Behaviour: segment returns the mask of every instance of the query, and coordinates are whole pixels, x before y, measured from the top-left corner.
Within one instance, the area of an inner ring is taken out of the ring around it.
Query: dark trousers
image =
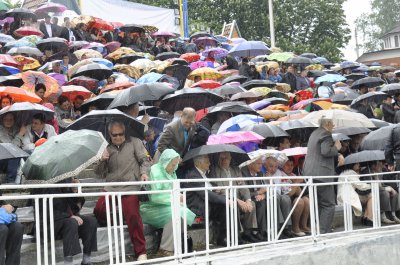
[[[222,204],[211,204],[210,202],[209,207],[209,219],[213,221],[217,226],[215,237],[216,237],[217,241],[222,240],[227,237],[226,236],[226,206]]]
[[[336,198],[333,184],[328,186],[318,186],[317,189],[318,208],[319,214],[320,232],[321,234],[328,233],[331,231],[335,210],[335,204]]]
[[[5,172],[6,172],[7,176],[7,183],[11,183],[15,182],[16,177],[18,172],[18,170],[20,163],[20,158],[16,159],[10,159],[2,161],[0,161],[0,169]]]
[[[21,246],[23,237],[24,227],[21,223],[16,222],[9,225],[0,224],[0,265],[20,265],[20,258]]]
[[[66,218],[58,220],[54,222],[55,238],[63,240],[63,247],[64,257],[77,255],[82,252],[79,240],[80,237],[82,239],[83,249],[83,254],[91,254],[91,252],[97,251],[97,221],[94,217],[90,216],[78,216],[83,220],[83,224],[79,226],[76,220],[72,218]]]
[[[142,221],[139,211],[139,199],[137,195],[128,195],[126,196],[122,196],[122,209],[124,218],[127,225],[133,249],[137,257],[138,256],[146,253],[146,246],[144,234],[144,229]],[[105,197],[100,197],[97,202],[94,211],[94,213],[99,221],[99,222],[104,224],[107,223],[106,206]]]

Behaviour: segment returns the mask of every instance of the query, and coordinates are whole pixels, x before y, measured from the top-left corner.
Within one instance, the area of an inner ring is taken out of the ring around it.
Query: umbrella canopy
[[[334,141],[338,141],[336,140],[343,141],[348,141],[352,139],[346,135],[342,133],[332,133],[332,137]]]
[[[176,36],[175,34],[171,32],[162,31],[158,31],[151,34],[152,37],[168,37],[175,38]]]
[[[277,85],[276,84],[276,83],[272,81],[268,80],[251,80],[246,82],[241,85],[244,89],[249,90],[256,87],[267,87],[271,88]]]
[[[58,83],[57,80],[41,72],[32,71],[28,71],[23,73],[22,74],[22,79],[24,82],[23,88],[33,93],[35,92],[35,86],[40,83],[45,85],[46,89],[45,93],[45,97],[47,98],[54,95],[60,95],[61,91]]]
[[[11,17],[23,19],[28,19],[33,18],[31,19],[36,20],[37,18],[36,14],[31,11],[31,10],[23,8],[15,8],[7,11],[7,12],[0,16],[0,20],[1,19],[8,17]]]
[[[190,39],[194,38],[207,37],[211,37],[211,34],[207,32],[203,32],[205,31],[201,32],[197,32],[193,33],[190,37]]]
[[[190,67],[177,63],[179,64],[176,64],[177,60],[174,60],[174,64],[169,66],[165,68],[163,72],[164,74],[168,72],[169,70],[173,71],[173,77],[177,78],[180,84],[179,89],[183,88],[187,77],[191,71]]]
[[[381,78],[375,77],[365,77],[354,82],[351,87],[353,89],[359,89],[362,87],[372,88],[375,87],[379,86],[385,83]]]
[[[197,82],[192,85],[191,87],[199,87],[205,89],[214,89],[219,87],[222,85],[219,82],[211,80],[203,80],[198,82]]]
[[[354,95],[355,94],[348,94],[343,93],[339,94],[336,94],[331,97],[332,102],[334,103],[346,105],[350,105],[353,101],[355,99],[359,96],[358,94]]]
[[[216,94],[200,88],[184,88],[166,96],[164,98],[161,103],[160,108],[172,114],[173,113],[178,110],[182,110],[186,107],[191,107],[197,110],[207,108],[223,101],[222,97]]]
[[[216,46],[218,42],[215,38],[211,37],[198,37],[200,38],[195,38],[197,39],[193,42],[197,45],[205,47],[208,46]]]
[[[229,52],[230,55],[238,57],[253,57],[259,55],[269,54],[271,50],[263,42],[259,41],[245,41],[233,47]]]
[[[68,82],[67,81],[66,85],[75,85],[82,86],[86,88],[91,91],[93,91],[97,88],[98,80],[84,76],[79,76],[72,79]]]
[[[239,104],[236,102],[230,102],[226,103],[221,103],[209,108],[209,112],[205,115],[211,119],[215,119],[218,114],[218,113],[225,112],[232,114],[230,115],[237,114],[250,114],[257,115],[257,113],[251,108],[248,105],[244,104]]]
[[[392,83],[394,84],[388,84],[383,86],[380,90],[380,91],[390,95],[393,96],[399,93],[400,93],[400,84]]]
[[[343,69],[355,69],[360,67],[360,64],[355,62],[349,61],[345,61],[341,63],[340,64],[340,68]]]
[[[22,78],[19,76],[13,75],[9,75],[11,76],[0,76],[0,84],[3,86],[8,86],[21,87],[23,84]]]
[[[53,13],[61,13],[68,9],[67,8],[67,7],[61,4],[56,3],[52,3],[51,2],[40,5],[34,12],[37,14],[40,14],[52,12]]]
[[[54,37],[53,38],[49,38],[41,40],[36,43],[37,48],[42,51],[48,50],[52,50],[55,53],[68,50],[68,45],[66,40],[62,38]]]
[[[189,150],[183,158],[183,162],[187,161],[199,156],[206,155],[215,154],[224,152],[228,152],[231,153],[232,158],[235,162],[236,164],[240,164],[248,160],[250,158],[249,157],[243,150],[236,146],[228,144],[218,144],[214,145],[204,145],[200,147],[193,149]]]
[[[76,51],[73,54],[80,60],[84,54],[87,58],[101,58],[103,57],[100,52],[96,51],[92,49],[80,49]]]
[[[21,102],[19,103],[15,103],[10,106],[4,108],[0,110],[0,118],[2,118],[5,114],[10,113],[14,113],[16,117],[16,123],[19,125],[26,125],[30,123],[34,115],[39,113],[44,115],[46,120],[51,120],[54,116],[54,112],[51,110],[39,104],[26,102]]]
[[[228,96],[239,93],[244,92],[246,92],[247,91],[243,88],[239,86],[229,85],[223,85],[213,90],[213,92],[219,95],[224,96]]]
[[[238,115],[228,119],[221,124],[218,130],[218,134],[220,134],[229,131],[238,131],[245,127],[249,125],[255,124],[263,121],[265,119],[262,117],[257,115],[247,114],[241,114],[239,115]]]
[[[189,74],[187,78],[191,80],[194,80],[196,76],[198,76],[202,79],[200,80],[218,80],[223,77],[222,76],[217,70],[212,68],[206,67],[202,68],[199,68],[193,71]]]
[[[141,70],[145,73],[146,73],[157,66],[155,62],[154,62],[149,59],[145,59],[146,58],[142,59],[138,59],[129,64],[134,67],[135,67],[140,70]]]
[[[366,77],[365,74],[361,73],[354,73],[346,75],[344,77],[349,80],[350,79],[356,81],[358,80]]]
[[[22,47],[27,47],[36,48],[36,44],[23,39],[22,37],[21,39],[20,39],[16,41],[11,41],[5,44],[4,47],[9,48],[7,49]]]
[[[79,68],[73,76],[74,77],[80,76],[84,76],[98,80],[103,80],[107,78],[112,75],[112,70],[109,69],[109,68],[102,64],[95,63],[91,63],[91,64],[84,65]]]
[[[71,86],[63,86],[61,87],[62,93],[62,95],[67,97],[71,103],[72,102],[73,102],[77,96],[81,96],[85,98],[83,99],[87,99],[90,98],[93,94],[92,92],[81,86],[69,85]]]
[[[17,146],[11,143],[0,143],[0,161],[4,160],[20,158],[24,158],[29,157],[29,154],[24,151]]]
[[[362,102],[366,100],[368,101],[368,104],[375,103],[375,104],[379,104],[389,95],[383,92],[368,92],[368,93],[361,95],[355,99],[353,101],[350,106],[353,108],[357,108],[361,103]]]
[[[0,43],[7,43],[12,41],[16,41],[15,40],[12,36],[2,33],[0,33]]]
[[[126,136],[130,136],[139,138],[143,140],[144,134],[144,124],[143,124],[130,116],[118,110],[114,109],[112,110],[94,110],[86,114],[80,118],[75,121],[67,127],[67,130],[74,130],[87,129],[97,131],[102,133],[104,137],[108,138],[109,137],[107,129],[108,125],[111,121],[119,121],[125,125],[125,132]]]
[[[273,158],[277,159],[279,164],[283,165],[288,159],[286,155],[283,151],[280,151],[272,149],[258,149],[258,150],[248,153],[250,160],[247,161],[239,165],[240,168],[251,164],[257,160],[263,158],[273,157]]]
[[[90,28],[95,28],[101,30],[108,31],[112,31],[114,30],[114,26],[109,22],[99,18],[94,18],[94,21],[90,24]]]
[[[246,91],[244,92],[240,92],[235,94],[231,97],[231,101],[242,99],[251,98],[258,98],[263,96],[260,92],[256,91]]]
[[[318,57],[316,54],[312,53],[304,53],[300,55],[300,57],[304,57],[312,59],[314,59]]]
[[[0,76],[6,76],[20,73],[20,70],[17,68],[11,66],[0,64]]]
[[[329,110],[323,110],[312,112],[302,119],[316,124],[320,123],[321,118],[332,119],[336,127],[360,127],[375,128],[374,124],[364,115],[359,113],[342,110],[333,109]]]
[[[323,71],[319,70],[311,70],[309,71],[307,76],[310,77],[317,78],[322,76],[327,75],[327,73]]]
[[[290,136],[290,135],[277,125],[266,123],[260,123],[256,124],[253,124],[245,127],[240,130],[243,131],[251,131],[256,133],[262,136],[267,139],[268,138],[291,137]]]
[[[290,136],[298,139],[302,142],[307,142],[309,138],[309,137],[314,130],[318,128],[318,125],[314,123],[308,121],[302,120],[288,120],[290,121],[285,121],[279,124],[278,126],[288,133]]]
[[[376,128],[380,128],[392,125],[393,124],[382,120],[370,118],[370,119],[376,127]],[[372,129],[374,129],[373,127]]]
[[[219,59],[223,58],[227,56],[229,51],[225,49],[221,48],[211,48],[202,52],[202,54],[204,57],[208,57],[210,52],[211,54],[212,52],[213,57],[217,59]]]
[[[122,90],[130,87],[135,86],[135,83],[129,82],[117,82],[109,85],[107,85],[100,90],[100,94],[111,91],[116,90]]]
[[[17,63],[18,62],[21,66],[22,64],[22,70],[24,71],[33,70],[39,68],[41,65],[38,60],[35,59],[31,57],[27,57],[19,55],[15,55],[17,56],[13,56],[13,57]]]
[[[23,26],[14,31],[14,34],[17,36],[21,37],[34,35],[35,36],[43,37],[45,35],[42,32],[34,27],[30,26]]]
[[[138,84],[154,83],[159,81],[164,75],[162,74],[151,72],[140,77],[136,82]]]
[[[119,59],[116,60],[117,63],[125,64],[129,64],[133,62],[138,59],[144,59],[144,56],[143,56],[139,54],[124,54],[126,55],[122,55]]]
[[[317,78],[314,82],[318,84],[326,82],[332,83],[341,82],[346,80],[346,78],[341,75],[337,74],[327,74]]]
[[[307,147],[296,147],[294,148],[290,148],[282,150],[283,154],[284,152],[286,156],[299,156],[306,155],[307,153]]]
[[[264,140],[264,137],[254,132],[250,131],[237,131],[235,132],[227,132],[215,135],[210,135],[207,142],[207,145],[226,144],[235,144],[247,142],[254,142],[259,143]]]
[[[7,52],[7,54],[16,55],[20,54],[22,55],[35,56],[39,57],[43,56],[43,54],[39,49],[30,47],[15,47],[11,49]]]
[[[63,180],[77,176],[83,170],[100,159],[108,144],[104,137],[98,132],[87,130],[79,131],[68,131],[49,139],[43,144],[35,149],[35,150],[25,163],[22,170],[26,178],[26,183],[34,184],[57,183]],[[47,154],[52,154],[51,156]]]
[[[24,102],[39,103],[43,100],[35,94],[18,87],[6,86],[4,87],[0,87],[0,98],[7,95],[11,97],[14,103],[15,102]]]
[[[348,165],[358,163],[362,163],[376,161],[380,161],[385,160],[385,156],[384,151],[378,150],[365,150],[360,152],[354,153],[349,155],[345,158],[344,165]]]
[[[157,54],[156,59],[159,60],[163,61],[168,59],[175,58],[179,58],[180,56],[180,54],[176,52],[165,52]]]
[[[233,75],[235,76],[231,76],[226,78],[221,81],[221,84],[224,85],[228,83],[235,82],[243,83],[247,81],[248,77],[240,75]]]
[[[164,96],[175,91],[167,85],[163,83],[150,83],[148,84],[143,84],[132,87],[124,90],[119,93],[112,102],[107,109],[111,109],[121,107],[127,107],[133,104],[144,101],[151,101],[158,100]]]
[[[82,104],[81,109],[82,113],[87,113],[89,109],[90,106],[95,106],[97,110],[103,110],[107,109],[116,96],[116,94],[108,93],[104,93],[92,98],[91,98],[87,100]]]
[[[121,31],[126,32],[140,32],[138,33],[143,32],[144,34],[145,30],[144,27],[142,25],[134,24],[127,24],[119,28]]]
[[[310,65],[314,63],[311,58],[304,57],[298,56],[300,57],[293,57],[288,59],[285,63],[288,64],[293,64],[301,66],[306,66]]]
[[[361,134],[367,134],[371,132],[371,130],[367,128],[363,127],[344,127],[340,128],[335,128],[333,132],[335,133],[339,133],[343,134],[347,136],[351,136]]]
[[[199,60],[200,60],[200,55],[196,53],[185,53],[180,56],[180,58],[185,60],[189,63],[195,62]]]
[[[295,55],[293,53],[289,52],[281,52],[279,53],[272,53],[267,56],[267,59],[272,61],[285,62],[289,59],[295,57]]]
[[[364,150],[385,150],[388,143],[392,136],[392,132],[394,128],[399,125],[391,125],[389,126],[383,127],[371,132],[363,138],[361,145],[361,149]]]

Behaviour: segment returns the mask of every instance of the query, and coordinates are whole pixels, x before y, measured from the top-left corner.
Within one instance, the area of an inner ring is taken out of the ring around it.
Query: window
[[[396,48],[399,47],[399,38],[397,34],[394,38],[395,40],[395,46]]]

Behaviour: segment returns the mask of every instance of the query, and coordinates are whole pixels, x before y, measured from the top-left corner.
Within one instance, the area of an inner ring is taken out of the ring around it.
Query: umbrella
[[[358,63],[349,61],[345,61],[341,63],[340,64],[340,68],[343,69],[354,69],[360,67],[360,65]]]
[[[234,144],[248,142],[254,142],[258,143],[264,140],[264,137],[254,132],[250,131],[237,131],[235,132],[227,132],[215,135],[210,135],[207,142],[207,145],[226,144]]]
[[[341,75],[337,74],[327,74],[317,78],[317,79],[313,82],[318,84],[326,82],[332,83],[341,82],[346,80],[346,78]]]
[[[172,70],[173,72],[173,77],[177,78],[180,83],[179,89],[183,88],[187,77],[191,71],[191,70],[188,66],[179,64],[175,64],[176,60],[175,60],[173,65],[171,65],[164,69],[163,73],[165,74],[168,70]]]
[[[96,89],[97,89],[98,80],[84,76],[79,76],[72,79],[64,85],[75,85],[82,86],[86,88],[91,91],[93,91]]]
[[[94,17],[86,15],[81,15],[77,17],[76,17],[71,20],[72,25],[75,26],[81,23],[88,25],[94,20]]]
[[[251,164],[257,160],[261,158],[264,158],[273,157],[278,160],[279,164],[283,165],[288,159],[286,155],[283,151],[280,151],[272,149],[258,149],[258,150],[248,153],[250,160],[247,161],[239,165],[239,168],[243,168],[243,167]]]
[[[393,124],[382,120],[381,120],[370,118],[370,119],[376,127],[376,128],[380,128],[392,125]]]
[[[358,80],[366,77],[365,74],[359,73],[354,73],[350,74],[343,76],[348,80],[350,79],[356,81]]]
[[[113,42],[109,42],[104,45],[104,46],[110,53],[113,52],[119,48],[120,48],[121,44],[120,42],[116,41],[111,41]],[[120,28],[118,27],[117,27],[114,25],[115,28]],[[112,24],[114,23],[112,22],[111,22]]]
[[[190,39],[194,38],[207,37],[211,37],[211,34],[207,32],[203,32],[205,31],[201,32],[197,32],[193,33],[190,37]]]
[[[25,163],[22,170],[26,178],[26,183],[33,184],[42,184],[57,183],[65,179],[76,177],[80,172],[100,159],[108,144],[101,133],[87,130],[79,131],[68,131],[49,139],[43,144],[35,149],[35,150]]]
[[[214,68],[214,63],[209,61],[198,61],[194,62],[191,62],[189,66],[191,70],[195,70],[199,68],[204,68],[206,67],[210,68]]]
[[[206,155],[215,154],[224,152],[228,152],[231,153],[232,158],[235,163],[240,164],[248,160],[250,158],[249,157],[243,150],[238,147],[234,145],[224,144],[217,144],[213,145],[204,145],[200,147],[193,149],[189,150],[189,152],[187,152],[183,158],[183,162],[187,161],[199,156]]]
[[[12,36],[2,33],[0,33],[0,43],[7,43],[12,41],[16,41],[15,40]]]
[[[58,83],[57,80],[41,72],[32,71],[28,71],[23,73],[22,74],[22,79],[24,82],[23,88],[33,93],[35,92],[35,86],[40,83],[45,85],[46,89],[45,93],[45,97],[47,98],[53,95],[59,95],[61,91]]]
[[[354,153],[349,155],[345,158],[344,165],[348,165],[358,163],[362,163],[376,161],[380,161],[385,160],[385,156],[384,151],[378,150],[365,150],[360,152]]]
[[[105,79],[112,75],[112,70],[102,64],[95,63],[91,63],[91,64],[84,65],[79,68],[73,76],[73,77],[82,76],[86,76],[100,81]]]
[[[13,56],[14,60],[20,64],[21,66],[22,64],[22,70],[24,71],[33,70],[39,68],[41,65],[38,60],[35,59],[31,57],[27,57],[19,55],[15,55],[17,56]]]
[[[36,14],[31,11],[31,10],[23,8],[15,8],[9,10],[1,16],[0,15],[1,20],[2,18],[11,17],[23,19],[28,19],[33,18],[31,19],[36,20],[37,18]]]
[[[399,125],[392,125],[384,127],[383,127],[371,132],[363,138],[361,145],[361,149],[364,150],[385,150],[392,136],[392,132],[394,128]]]
[[[204,47],[209,46],[216,46],[218,42],[215,38],[211,37],[198,37],[200,38],[196,38],[196,41],[195,39],[194,43],[199,46],[200,45]]]
[[[381,92],[385,92],[387,94],[393,96],[400,93],[400,84],[392,83],[394,84],[387,84],[383,86],[380,90]]]
[[[300,57],[304,57],[312,59],[314,59],[318,57],[316,54],[312,53],[304,53],[300,55]]]
[[[309,112],[324,109],[330,109],[330,108],[332,104],[330,99],[325,99],[314,98],[310,99],[302,100],[297,103],[290,108],[293,110],[299,110],[303,109],[309,111]]]
[[[103,65],[109,68],[109,69],[113,69],[114,65],[112,62],[106,59],[100,58],[89,58],[88,60],[94,63],[102,64]]]
[[[282,52],[280,53],[272,53],[267,56],[267,59],[272,61],[285,62],[289,59],[294,57],[295,55],[293,53],[289,52]]]
[[[12,76],[0,76],[0,85],[6,86],[10,86],[21,87],[23,84],[22,78],[18,76],[10,75]]]
[[[218,134],[220,134],[229,131],[238,131],[245,127],[249,125],[252,125],[256,123],[262,122],[264,119],[263,117],[257,115],[247,114],[240,114],[238,115],[228,119],[222,123],[218,130]]]
[[[317,58],[312,58],[313,61],[319,64],[326,66],[331,66],[335,65],[330,62],[324,57],[315,57]]]
[[[316,124],[320,123],[321,118],[332,119],[336,127],[360,127],[375,128],[374,124],[364,115],[359,113],[342,110],[332,109],[330,110],[322,110],[309,113],[303,120],[306,120]]]
[[[235,82],[243,83],[243,82],[247,81],[248,77],[240,75],[233,75],[235,76],[231,76],[226,78],[221,81],[221,84],[224,85],[228,83]]]
[[[23,38],[16,41],[11,41],[5,44],[4,47],[11,49],[11,48],[26,47],[36,48],[36,44],[33,43],[23,39]]]
[[[154,62],[149,59],[148,59],[142,58],[144,59],[138,59],[129,64],[138,69],[143,71],[145,73],[151,70],[151,69],[156,67],[156,66],[155,62]]]
[[[258,55],[262,55],[270,53],[270,48],[266,46],[264,42],[258,41],[245,41],[233,47],[229,52],[230,55],[238,57],[253,57]]]
[[[114,31],[114,26],[109,22],[99,18],[94,18],[94,19],[90,24],[90,28],[94,28],[105,31]]]
[[[34,12],[37,14],[40,14],[52,12],[53,13],[61,13],[68,9],[67,8],[67,7],[61,4],[56,3],[52,3],[51,2],[40,5]]]
[[[382,102],[387,96],[389,95],[383,92],[368,92],[368,93],[361,95],[355,99],[353,101],[350,106],[353,108],[357,108],[360,104],[362,102],[365,100],[367,100],[369,105],[370,104],[373,103],[378,104]]]
[[[72,102],[73,102],[77,96],[81,96],[85,98],[83,99],[87,99],[90,98],[93,94],[92,92],[81,86],[70,85],[68,86],[63,86],[61,87],[62,93],[62,95],[67,97],[71,103]]]
[[[39,103],[43,100],[35,94],[18,87],[6,86],[4,87],[0,87],[0,98],[7,95],[11,97],[13,102],[24,102]]]
[[[65,75],[56,73],[50,73],[47,75],[57,80],[57,83],[60,85],[58,86],[63,86],[66,82],[66,80]]]
[[[200,55],[196,53],[185,53],[180,56],[180,58],[185,60],[189,63],[198,61],[199,59],[200,61]]]
[[[205,67],[204,68],[200,68],[193,71],[189,74],[187,78],[191,80],[194,80],[196,76],[198,76],[203,80],[217,80],[223,77],[222,76],[217,70],[211,68]]]
[[[118,121],[122,122],[125,126],[125,135],[143,139],[144,135],[144,131],[145,125],[128,115],[118,110],[114,109],[112,110],[94,110],[86,114],[80,118],[75,121],[67,127],[67,130],[74,130],[87,129],[97,131],[102,133],[106,137],[108,137],[108,124],[112,121]]]
[[[11,143],[0,143],[0,161],[5,160],[19,158],[24,158],[29,157],[29,154],[24,151],[17,146]]]
[[[346,135],[342,133],[332,133],[332,137],[334,141],[338,141],[336,140],[343,141],[348,141],[352,139]]]
[[[214,58],[219,59],[223,58],[227,56],[229,51],[225,49],[221,48],[211,48],[202,52],[202,56],[207,57],[208,57],[209,53],[212,52]]]
[[[262,94],[260,92],[254,91],[244,91],[246,92],[241,92],[234,94],[231,98],[230,97],[231,101],[242,99],[251,98],[255,98],[262,97]]]
[[[288,133],[278,126],[273,124],[267,123],[259,123],[257,124],[253,124],[245,127],[240,130],[243,131],[249,131],[254,132],[264,137],[265,138],[270,138],[287,137],[291,137]]]
[[[108,85],[107,85],[100,90],[100,94],[103,93],[115,90],[122,90],[130,87],[135,86],[135,83],[129,82],[115,82],[115,83]]]
[[[30,47],[15,47],[11,49],[6,53],[9,54],[14,55],[21,54],[21,55],[25,54],[29,56],[35,56],[39,57],[43,56],[43,54],[39,49]]]
[[[381,78],[375,77],[365,77],[354,82],[351,87],[353,89],[359,89],[362,87],[372,88],[375,87],[379,86],[385,83]]]
[[[81,109],[82,113],[87,113],[89,109],[90,106],[95,106],[97,110],[106,110],[111,103],[114,99],[116,95],[117,94],[108,93],[104,93],[94,97],[93,97],[87,100],[82,104]]]
[[[211,119],[215,119],[218,113],[225,112],[232,114],[230,115],[239,114],[250,114],[257,115],[257,113],[251,108],[247,105],[243,103],[244,104],[239,104],[239,102],[222,102],[224,103],[220,103],[215,106],[208,109],[207,117]]]
[[[180,54],[176,52],[165,52],[157,54],[156,59],[159,60],[163,61],[168,59],[175,58],[179,58],[180,56]]]
[[[141,75],[140,70],[133,66],[124,64],[118,64],[114,66],[113,70],[123,73],[128,76],[134,79],[139,79]]]
[[[359,96],[357,95],[347,94],[341,93],[343,94],[336,94],[331,97],[332,102],[335,103],[339,104],[350,105],[354,99],[355,99]]]
[[[119,28],[121,31],[126,32],[143,32],[144,34],[145,30],[144,27],[142,25],[134,24],[127,24]]]
[[[352,136],[360,134],[367,134],[371,132],[371,130],[367,128],[363,127],[343,127],[339,128],[335,128],[333,132],[335,133],[339,133],[343,134],[347,136]]]
[[[327,73],[323,71],[319,70],[310,70],[308,73],[308,77],[317,78],[322,76],[327,75]]]
[[[142,116],[146,114],[147,113],[149,115],[154,117],[158,115],[159,113],[159,108],[154,106],[139,106],[139,115],[143,115]]]
[[[2,64],[0,64],[0,76],[7,76],[20,73],[21,71],[17,68],[10,66]]]
[[[155,38],[160,37],[174,38],[177,36],[174,33],[165,31],[158,31],[151,34],[152,37],[157,37]]]
[[[175,91],[169,87],[169,86],[163,83],[151,83],[147,84],[143,84],[132,87],[124,90],[117,95],[113,101],[109,106],[108,109],[111,109],[121,107],[127,107],[133,104],[144,101],[153,101],[158,100],[164,96]]]
[[[302,120],[288,120],[290,121],[285,121],[279,124],[278,126],[288,133],[291,137],[297,138],[302,142],[307,142],[309,138],[309,137],[314,130],[318,128],[318,125],[314,123],[308,121]]]
[[[42,37],[45,35],[40,31],[34,27],[30,26],[24,26],[14,31],[14,33],[15,35],[21,37],[26,36],[30,36],[32,35]]]
[[[96,51],[92,49],[79,49],[73,53],[80,61],[83,55],[84,55],[88,58],[101,58],[103,57],[100,52]]]
[[[139,78],[136,82],[138,84],[154,83],[159,81],[164,75],[162,74],[151,72],[152,73],[148,73]]]
[[[166,119],[161,118],[157,117],[152,117],[150,116],[150,119],[147,125],[148,125],[148,127],[153,129],[155,133],[155,135],[158,135],[162,133],[166,124],[168,123]],[[143,116],[139,116],[136,118],[140,121],[142,121]],[[146,111],[148,110],[144,111],[144,112],[150,115],[151,114],[150,113]],[[150,112],[152,111],[150,110],[149,110]]]
[[[246,92],[247,91],[243,88],[239,86],[227,85],[223,85],[213,90],[213,92],[219,95],[224,96],[228,96],[239,93],[244,92]]]
[[[307,147],[296,147],[294,148],[290,148],[282,150],[283,153],[287,156],[293,156],[306,155],[307,153]]]
[[[272,81],[268,80],[251,80],[246,82],[241,85],[244,89],[249,90],[256,87],[268,87],[272,88],[272,87],[276,86],[276,83]]]
[[[75,49],[73,48],[80,49],[89,44],[89,42],[85,41],[73,41],[71,42],[70,42],[68,46],[71,49]]]
[[[2,118],[5,114],[10,113],[14,113],[16,117],[16,123],[20,125],[26,125],[30,123],[34,115],[39,113],[44,115],[46,120],[48,121],[52,119],[53,119],[54,113],[53,111],[39,104],[26,102],[18,102],[11,105],[0,110],[0,118]]]
[[[219,82],[211,80],[203,80],[198,82],[197,82],[192,85],[191,87],[198,87],[206,89],[214,89],[219,87],[222,85]]]
[[[53,38],[49,38],[41,40],[36,43],[37,48],[42,51],[48,50],[52,50],[55,53],[68,50],[68,45],[66,40],[62,38],[54,37]]]
[[[125,60],[126,62],[124,63],[129,64],[133,62],[138,59],[145,59],[144,56],[137,54],[125,54],[127,55],[122,55],[118,60],[117,58],[116,62],[119,63],[123,64]]]
[[[160,106],[161,109],[166,111],[171,114],[178,110],[182,110],[186,107],[191,107],[197,110],[207,108],[223,101],[223,98],[216,94],[200,88],[184,88],[166,96],[163,99]]]
[[[293,64],[301,66],[306,66],[310,65],[314,63],[310,58],[304,57],[298,56],[300,57],[293,57],[288,59],[285,63],[288,64]]]

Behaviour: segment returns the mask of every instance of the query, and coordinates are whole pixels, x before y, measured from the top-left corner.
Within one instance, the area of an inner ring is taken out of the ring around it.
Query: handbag
[[[149,195],[150,194],[139,194],[139,201],[142,202],[148,202],[150,200]],[[143,185],[142,187],[141,185],[140,191],[148,191],[147,185]]]

